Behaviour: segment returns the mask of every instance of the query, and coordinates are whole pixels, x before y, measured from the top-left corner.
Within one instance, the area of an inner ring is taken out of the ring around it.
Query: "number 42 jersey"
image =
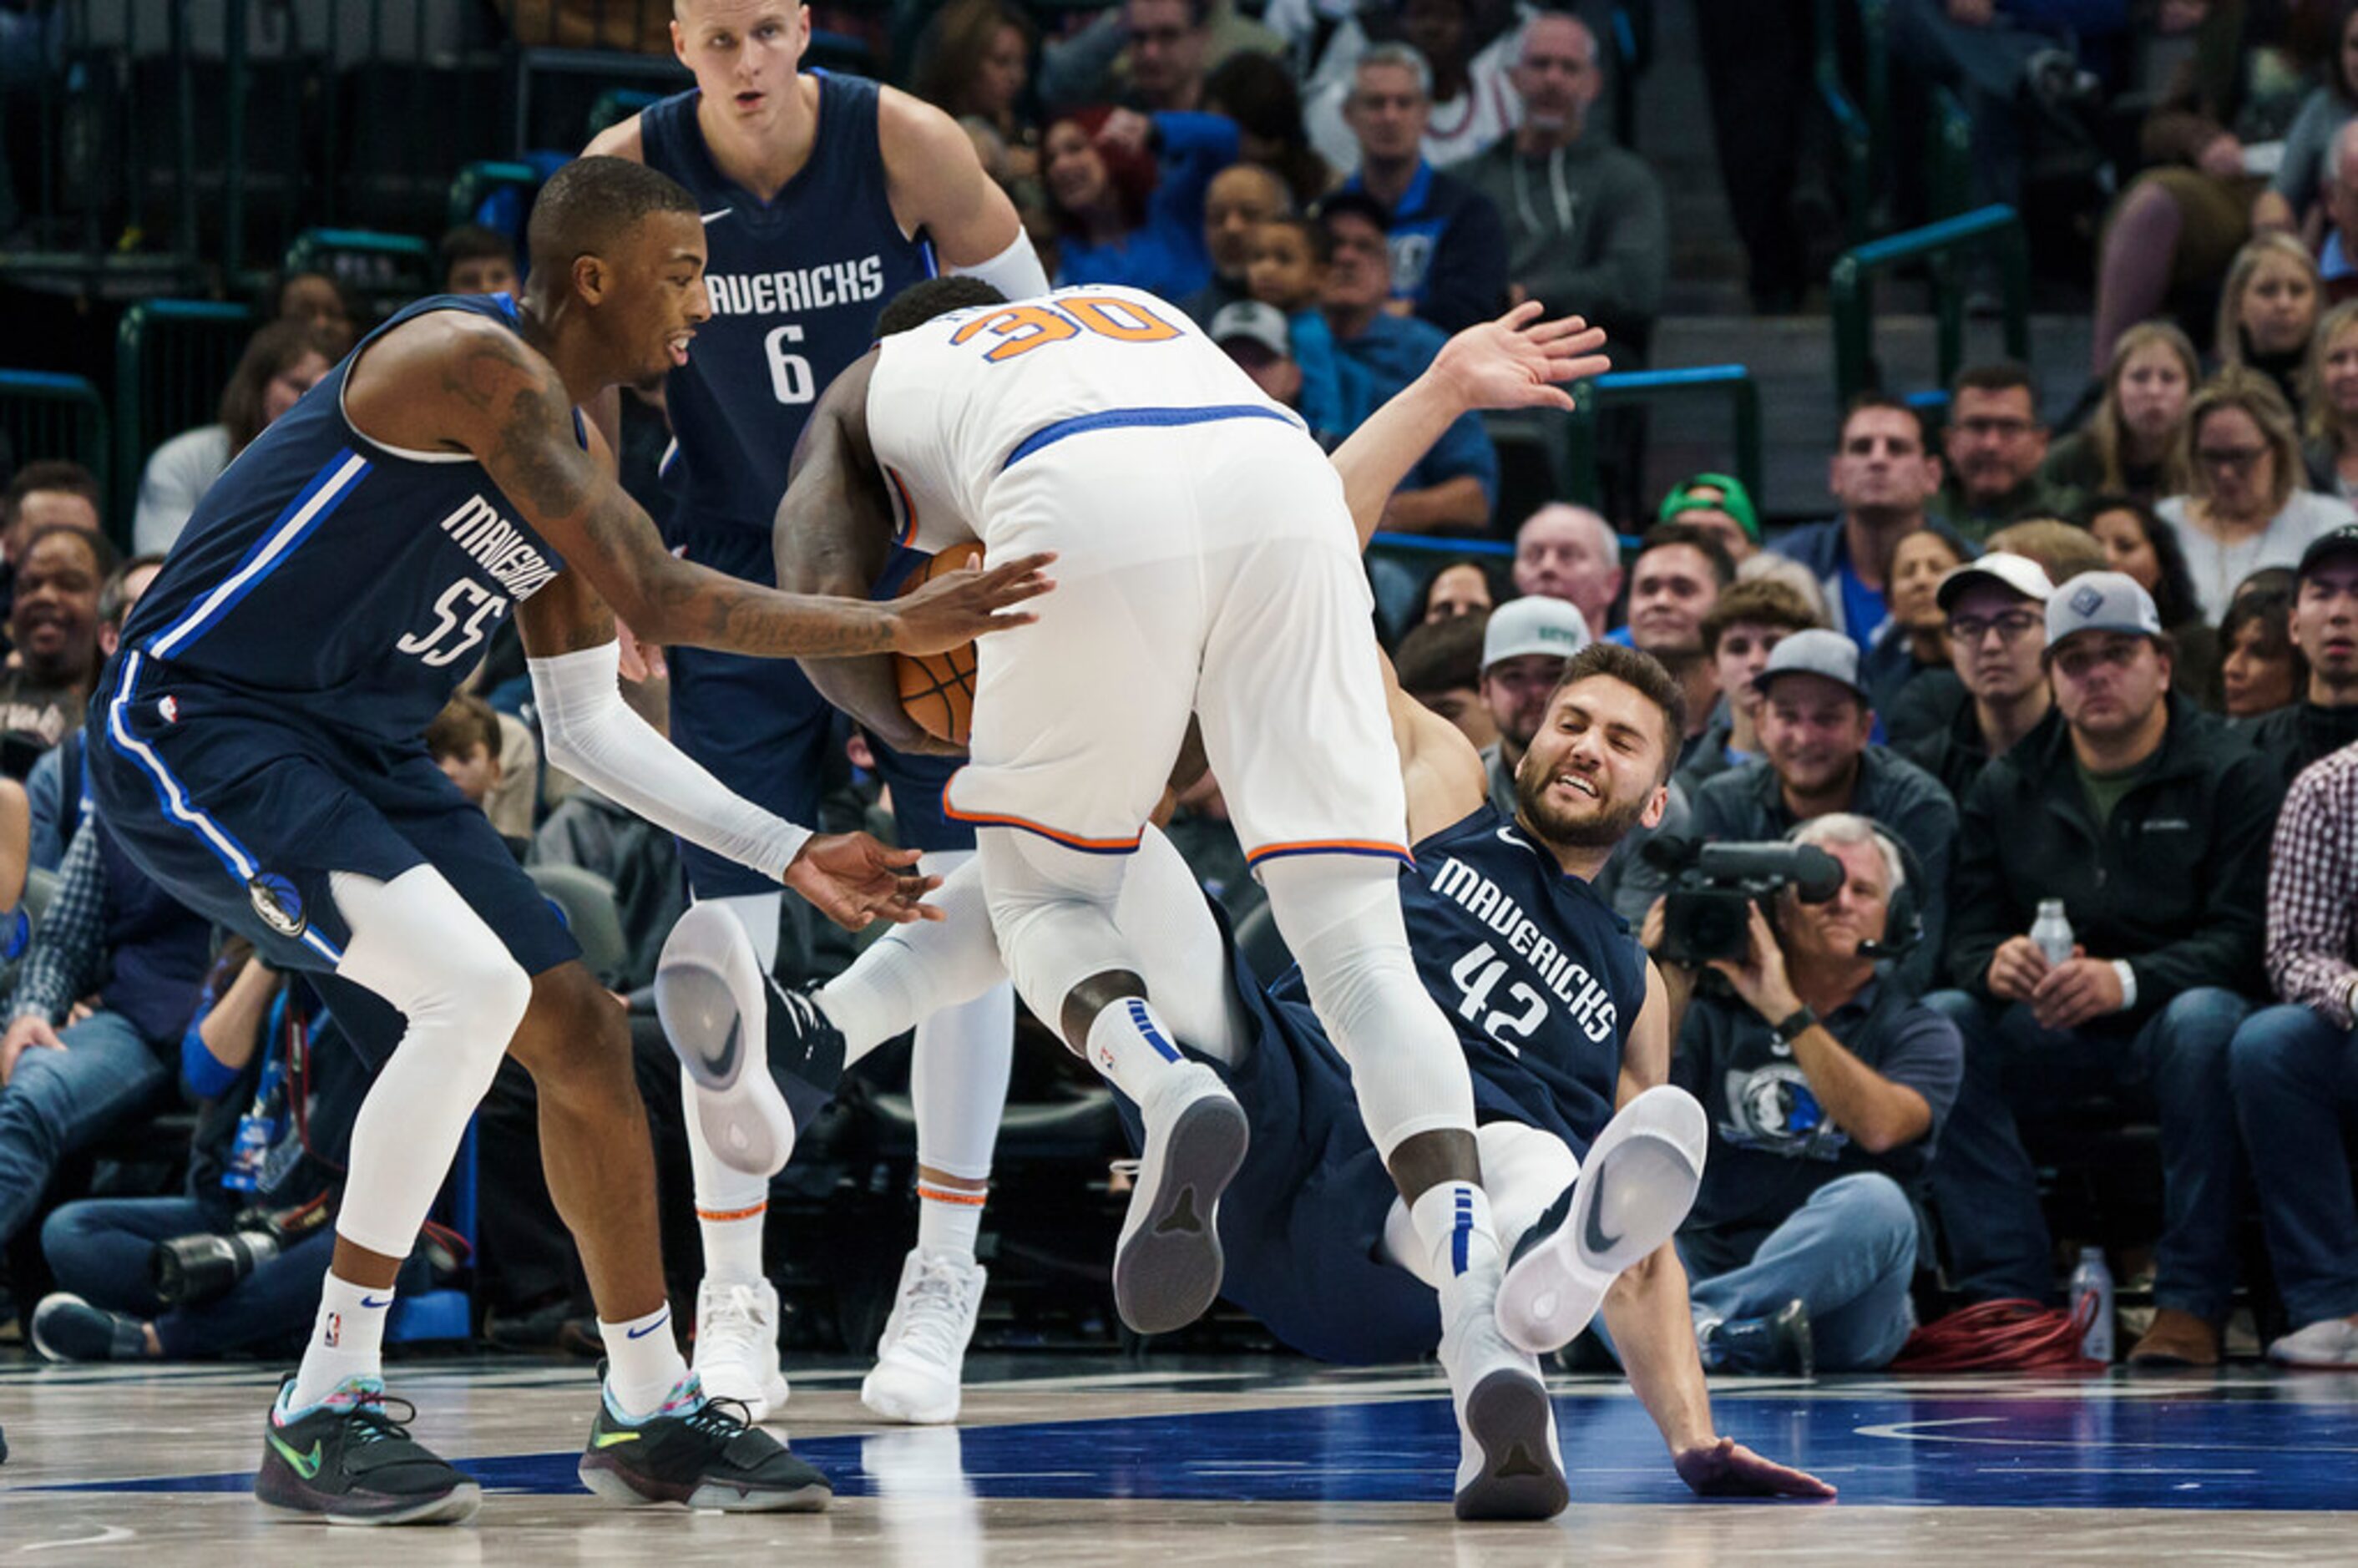
[[[370,440],[349,423],[341,398],[351,367],[383,335],[433,310],[464,310],[515,330],[515,308],[506,296],[428,297],[404,309],[378,329],[236,458],[210,491],[124,628],[122,642],[169,668],[261,697],[294,719],[389,745],[414,744],[482,654],[490,634],[510,611],[564,569],[564,561],[515,512],[480,464],[464,452],[409,452]]]

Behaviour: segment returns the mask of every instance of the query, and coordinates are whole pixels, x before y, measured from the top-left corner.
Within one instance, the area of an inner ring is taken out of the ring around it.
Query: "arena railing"
[[[483,202],[503,192],[513,190],[521,193],[526,205],[542,182],[542,173],[532,165],[520,162],[481,160],[464,166],[451,182],[447,198],[447,222],[451,227],[478,222],[477,214]]]
[[[128,539],[143,467],[155,448],[172,436],[215,420],[221,395],[251,332],[253,314],[245,305],[200,300],[158,299],[135,304],[123,318],[116,337],[115,404],[112,516],[119,537]]]
[[[105,484],[110,477],[110,428],[103,400],[96,385],[85,377],[28,370],[0,369],[0,429],[16,466],[40,459],[61,459],[80,463]]]
[[[1654,407],[1673,403],[1710,402],[1724,405],[1729,416],[1735,473],[1756,497],[1762,493],[1763,435],[1758,384],[1746,365],[1727,364],[1606,373],[1575,388],[1575,411],[1568,422],[1569,482],[1572,500],[1595,506],[1600,494],[1597,417],[1604,410],[1619,407]]]
[[[1994,254],[1997,265],[2005,348],[2009,357],[2028,364],[2030,356],[2028,260],[2026,238],[2017,212],[2010,206],[1996,204],[1852,248],[1836,260],[1829,281],[1834,345],[1837,407],[1844,407],[1862,392],[1883,385],[1874,352],[1874,279],[1877,274],[1920,262],[1931,268],[1937,328],[1938,384],[1946,387],[1963,365],[1965,284],[1958,264],[1969,254]]]

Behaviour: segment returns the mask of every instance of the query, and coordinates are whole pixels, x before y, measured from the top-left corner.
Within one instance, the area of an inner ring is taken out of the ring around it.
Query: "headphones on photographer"
[[[1877,822],[1863,817],[1878,844],[1899,864],[1902,885],[1887,892],[1886,925],[1881,937],[1861,943],[1859,952],[1864,957],[1898,961],[1904,959],[1926,940],[1927,934],[1920,899],[1923,876],[1920,863],[1906,842]],[[1787,841],[1800,843],[1810,824],[1805,821],[1783,835]]]

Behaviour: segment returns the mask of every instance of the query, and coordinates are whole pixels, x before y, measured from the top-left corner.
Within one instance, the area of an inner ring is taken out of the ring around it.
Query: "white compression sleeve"
[[[1026,299],[1049,292],[1050,283],[1028,234],[1019,227],[1016,237],[1001,253],[987,261],[968,265],[954,265],[948,269],[953,275],[973,276],[994,287],[1010,300]]]
[[[630,709],[619,690],[620,644],[611,642],[590,649],[527,661],[549,761],[655,825],[715,853],[780,879],[812,834],[738,796]]]

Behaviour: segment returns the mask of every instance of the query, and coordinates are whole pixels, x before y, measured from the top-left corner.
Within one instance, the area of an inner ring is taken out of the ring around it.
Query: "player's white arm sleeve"
[[[952,275],[973,276],[994,287],[1009,300],[1021,300],[1049,293],[1050,284],[1028,234],[1020,226],[1014,241],[999,254],[984,262],[968,265],[956,265],[950,268]]]
[[[620,644],[611,641],[597,647],[528,662],[548,760],[647,820],[707,849],[779,880],[813,834],[741,798],[672,744],[623,703],[619,687]]]

